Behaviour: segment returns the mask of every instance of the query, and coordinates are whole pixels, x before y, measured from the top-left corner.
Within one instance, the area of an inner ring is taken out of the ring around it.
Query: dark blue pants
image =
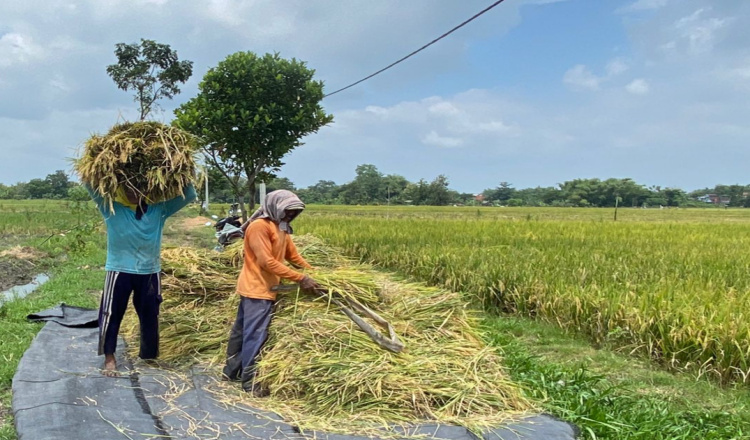
[[[270,300],[256,299],[242,297],[238,309],[236,320],[230,333],[227,351],[227,361],[223,371],[225,376],[231,380],[241,380],[244,388],[250,387],[254,378],[256,361],[259,353],[268,336],[268,328],[271,320],[274,302]]]
[[[126,311],[131,292],[133,293],[133,305],[139,318],[140,326],[140,351],[139,356],[143,359],[153,359],[158,356],[159,348],[159,326],[158,322],[159,308],[162,301],[160,286],[160,278],[158,273],[142,275],[119,272],[108,271],[99,309],[99,341],[98,354],[114,354],[117,343],[117,338],[122,320]]]

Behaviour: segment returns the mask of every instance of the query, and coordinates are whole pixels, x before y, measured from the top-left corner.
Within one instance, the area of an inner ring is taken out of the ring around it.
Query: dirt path
[[[215,231],[212,226],[215,221],[210,218],[201,216],[193,217],[179,215],[173,219],[170,219],[166,225],[164,231],[164,244],[171,246],[189,246],[203,248],[212,248],[216,245]],[[206,226],[207,222],[211,225]]]

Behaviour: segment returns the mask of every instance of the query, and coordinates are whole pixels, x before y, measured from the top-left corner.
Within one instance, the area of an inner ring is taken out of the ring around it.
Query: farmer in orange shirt
[[[242,227],[245,232],[243,254],[244,261],[237,285],[237,291],[241,297],[236,320],[230,334],[227,352],[227,361],[223,371],[225,378],[231,380],[241,380],[244,390],[260,394],[262,390],[254,381],[257,356],[266,340],[276,294],[271,288],[279,283],[282,278],[299,283],[302,289],[314,289],[319,285],[311,278],[286,266],[283,262],[287,261],[300,268],[312,268],[298,252],[291,238],[292,230],[290,223],[304,210],[305,204],[291,191],[279,190],[268,194],[263,204]]]

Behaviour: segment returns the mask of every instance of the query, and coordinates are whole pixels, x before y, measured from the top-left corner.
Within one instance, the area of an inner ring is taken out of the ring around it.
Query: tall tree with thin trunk
[[[106,70],[121,90],[135,90],[134,100],[139,104],[140,120],[145,120],[147,116],[157,105],[157,100],[163,98],[171,99],[181,92],[177,83],[185,83],[192,74],[192,61],[178,61],[177,52],[172,50],[169,45],[156,43],[152,40],[141,39],[141,45],[120,43],[116,45],[115,54],[118,60],[116,64],[109,65]]]

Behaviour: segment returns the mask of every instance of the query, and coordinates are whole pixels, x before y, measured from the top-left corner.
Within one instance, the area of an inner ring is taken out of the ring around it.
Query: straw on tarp
[[[262,400],[244,392],[234,383],[218,383],[210,390],[226,405],[248,404],[279,413],[286,420],[305,430],[325,430],[331,432],[386,435],[381,429],[392,425],[430,421],[462,425],[478,433],[484,428],[496,426],[531,406],[505,372],[500,355],[486,346],[478,329],[479,316],[460,294],[413,283],[396,282],[366,266],[341,263],[340,254],[309,236],[294,238],[306,258],[320,269],[311,275],[324,286],[343,295],[356,297],[391,322],[406,344],[406,349],[398,354],[383,350],[326,299],[300,291],[279,296],[269,334],[258,365],[258,380],[271,394]],[[238,299],[235,289],[239,268],[233,265],[242,249],[240,242],[227,253],[193,249],[166,249],[163,253],[163,289],[164,303],[161,316],[161,359],[181,364],[206,363],[219,367],[223,363],[228,335],[235,316]],[[137,320],[130,314],[130,325],[126,332],[137,350]],[[317,241],[315,254],[305,255],[304,251],[307,240]]]

